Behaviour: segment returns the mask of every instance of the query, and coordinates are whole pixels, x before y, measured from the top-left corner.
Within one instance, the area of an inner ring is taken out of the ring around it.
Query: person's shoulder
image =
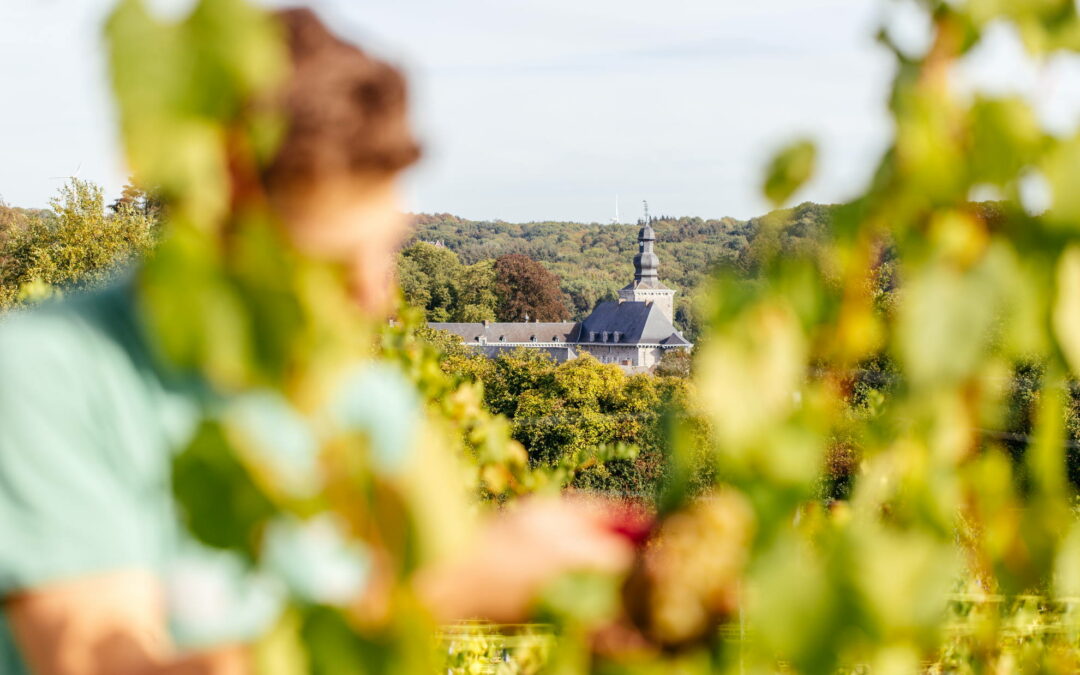
[[[120,324],[126,323],[127,281],[119,281],[108,286],[92,290],[74,292],[59,299],[49,300],[33,307],[16,309],[0,317],[0,367],[23,369],[65,364],[70,366],[87,365],[93,360],[102,356],[102,352],[123,352],[122,341],[127,328]]]

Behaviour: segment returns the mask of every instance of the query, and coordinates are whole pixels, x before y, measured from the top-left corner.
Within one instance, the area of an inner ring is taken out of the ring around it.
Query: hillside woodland
[[[472,221],[449,214],[414,215],[416,233],[399,260],[399,273],[407,302],[427,312],[428,321],[476,321],[485,319],[522,320],[524,312],[532,310],[531,318],[554,320],[561,314],[550,305],[539,312],[527,305],[508,312],[495,286],[498,282],[488,269],[507,256],[522,256],[540,263],[557,278],[562,297],[545,302],[561,301],[571,318],[578,321],[588,315],[598,302],[615,299],[617,290],[634,278],[632,260],[637,248],[637,231],[640,225],[613,225],[560,222],[508,223],[500,221]],[[756,275],[763,254],[777,248],[784,256],[818,244],[827,231],[835,206],[806,203],[745,221],[730,218],[710,219],[662,216],[649,221],[656,231],[661,281],[680,292],[676,297],[676,324],[693,340],[701,334],[702,319],[698,301],[713,273],[722,268],[749,279]],[[551,289],[542,284],[514,285],[523,297],[544,297]]]
[[[416,233],[399,255],[398,270],[403,299],[429,321],[537,320],[578,320],[632,278],[637,226],[550,222],[518,224],[467,220],[449,214],[415,215]],[[651,376],[630,377],[589,357],[563,366],[525,350],[490,361],[457,346],[455,338],[432,331],[423,336],[445,353],[441,363],[447,374],[484,384],[485,407],[510,419],[514,438],[523,444],[533,462],[549,463],[596,445],[633,444],[637,449],[631,455],[577,477],[578,486],[639,496],[653,490],[661,479],[662,410],[677,407],[685,411],[693,362],[685,353],[672,353]],[[150,251],[161,227],[162,211],[153,197],[129,184],[120,198],[108,204],[100,186],[75,179],[58,190],[48,209],[22,208],[0,203],[0,311],[106,281],[126,264]],[[815,259],[826,244],[838,207],[806,203],[749,220],[660,217],[650,222],[657,231],[663,281],[679,290],[676,321],[691,339],[700,341],[710,317],[696,308],[712,304],[705,297],[718,274],[752,287],[772,261]],[[1013,378],[1008,430],[1002,440],[1022,470],[1042,378],[1039,364],[1020,363]],[[851,377],[849,399],[854,415],[867,414],[897,385],[891,355],[883,353],[867,361]],[[858,464],[858,444],[840,433],[826,462],[821,494],[832,499],[847,496]],[[891,312],[897,285],[893,254],[887,246],[881,252],[872,285],[879,312]],[[1080,442],[1080,391],[1071,395],[1066,427],[1071,438]],[[1080,486],[1080,451],[1069,450],[1069,479]],[[977,206],[988,220],[996,218],[992,203]]]

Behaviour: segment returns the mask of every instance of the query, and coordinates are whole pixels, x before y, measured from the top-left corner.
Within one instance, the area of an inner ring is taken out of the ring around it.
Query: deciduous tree
[[[540,321],[565,321],[571,317],[557,276],[549,271],[541,264],[525,255],[511,254],[495,259],[496,287],[500,302],[498,319],[505,321],[535,320]]]

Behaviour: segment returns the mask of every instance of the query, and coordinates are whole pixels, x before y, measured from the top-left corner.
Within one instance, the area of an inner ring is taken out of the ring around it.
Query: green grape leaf
[[[1053,326],[1057,341],[1073,373],[1080,374],[1080,246],[1072,245],[1061,256],[1057,270],[1057,291],[1053,311]]]
[[[1080,173],[1080,136],[1074,136],[1053,148],[1045,157],[1041,169],[1050,187],[1052,198],[1050,208],[1045,216],[1046,223],[1063,230],[1074,231],[1080,230],[1080,191],[1076,187],[1076,178]]]
[[[991,343],[992,330],[1000,303],[1000,296],[991,265],[984,264],[972,270],[962,271],[948,264],[934,264],[909,279],[903,294],[896,337],[899,355],[914,385],[953,383],[974,373]]]
[[[776,154],[767,167],[763,190],[764,194],[774,205],[779,206],[788,201],[814,174],[817,153],[816,146],[810,140],[800,140],[785,147]]]
[[[258,555],[261,533],[264,526],[277,512],[277,508],[259,488],[246,469],[233,452],[221,426],[214,422],[204,422],[187,448],[173,460],[172,487],[182,519],[192,534],[201,542],[212,547],[237,551],[254,560]]]
[[[1022,98],[994,99],[979,98],[971,109],[972,141],[972,150],[969,164],[975,173],[973,181],[1003,185],[1017,179],[1023,169],[1032,162],[1041,144],[1042,135],[1031,107]]]

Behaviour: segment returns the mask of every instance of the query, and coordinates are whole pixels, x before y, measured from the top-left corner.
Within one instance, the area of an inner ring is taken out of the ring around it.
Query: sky
[[[911,51],[925,48],[925,18],[871,0],[374,0],[323,0],[311,3],[334,30],[403,66],[411,80],[415,122],[426,149],[425,161],[408,177],[408,206],[413,211],[448,212],[473,219],[611,221],[618,200],[622,222],[636,221],[646,199],[653,214],[748,218],[768,210],[759,190],[768,154],[795,138],[810,137],[820,145],[819,172],[794,201],[838,202],[858,194],[892,134],[884,103],[893,67],[891,57],[872,37],[884,20]],[[19,206],[44,206],[66,176],[75,174],[103,185],[111,196],[118,193],[126,174],[116,135],[99,34],[110,0],[4,0],[0,7],[0,198]],[[1075,63],[1049,74],[1012,63],[1023,58],[1007,31],[966,74],[975,87],[1028,90],[1049,100],[1045,117],[1066,129],[1080,110],[1080,91],[1059,81],[1080,82]],[[190,0],[153,0],[163,14],[181,14]]]

